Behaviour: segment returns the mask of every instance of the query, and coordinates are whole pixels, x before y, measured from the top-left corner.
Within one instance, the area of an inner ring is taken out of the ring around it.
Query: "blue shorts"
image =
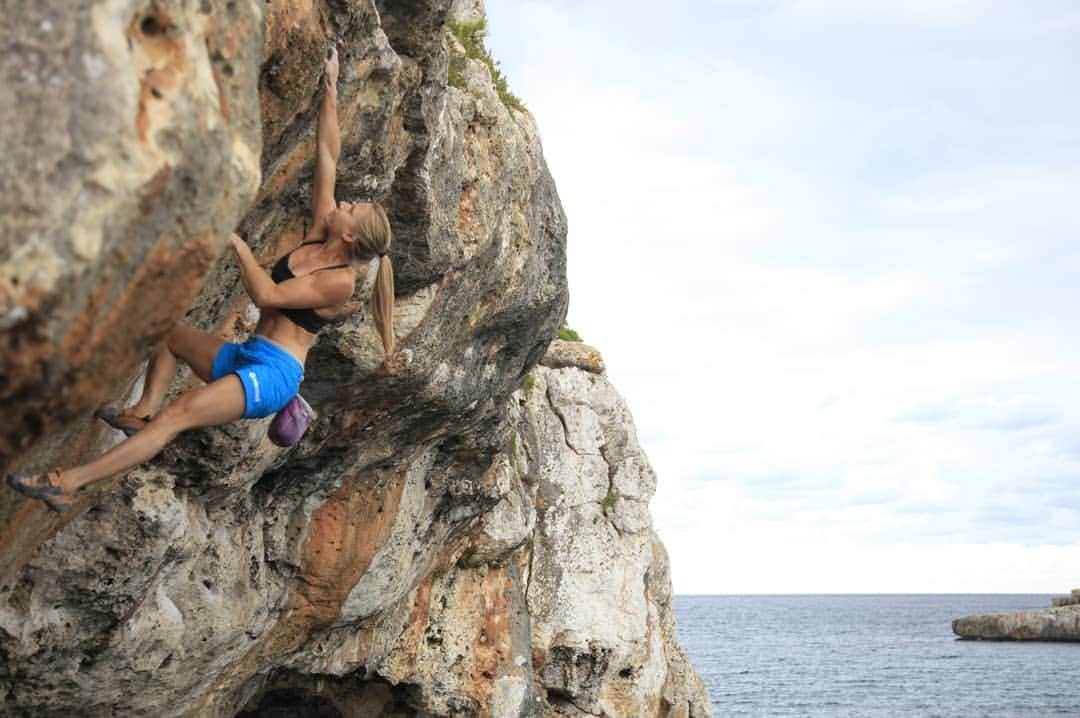
[[[265,338],[255,335],[243,343],[224,343],[214,360],[211,377],[212,382],[234,372],[241,380],[245,394],[245,407],[244,418],[260,418],[279,412],[297,394],[303,377],[303,365],[293,356],[284,349]]]

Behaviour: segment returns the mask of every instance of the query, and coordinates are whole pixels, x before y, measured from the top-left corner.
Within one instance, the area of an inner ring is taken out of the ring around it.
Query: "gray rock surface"
[[[1058,607],[1074,605],[1080,605],[1080,589],[1073,589],[1070,594],[1070,595],[1062,597],[1057,597],[1052,599],[1052,607]]]
[[[119,438],[88,415],[96,403],[130,395],[147,352],[179,318],[233,340],[251,331],[257,318],[222,247],[235,225],[267,262],[299,241],[307,223],[322,56],[333,37],[341,53],[339,199],[375,196],[387,207],[395,233],[397,371],[388,371],[366,307],[322,335],[309,357],[303,391],[320,415],[298,447],[280,449],[266,439],[266,419],[185,433],[150,463],[92,486],[62,517],[0,488],[0,687],[5,715],[159,716],[312,715],[323,709],[361,716],[709,715],[704,688],[676,644],[666,559],[646,510],[656,478],[637,444],[629,411],[606,382],[598,352],[579,363],[554,349],[548,367],[538,366],[566,313],[565,221],[531,115],[502,105],[482,62],[466,61],[465,89],[447,87],[449,0],[270,3],[249,0],[18,2],[0,14],[6,81],[1,87],[0,249],[2,456],[6,471],[71,465],[99,453]],[[457,2],[454,13],[482,13],[480,2]],[[194,383],[182,374],[174,393]]]
[[[532,624],[534,666],[554,715],[660,715],[711,716],[711,706],[703,682],[691,669],[677,642],[671,606],[671,586],[666,552],[652,528],[647,506],[657,485],[655,475],[637,440],[630,411],[604,376],[593,373],[592,355],[583,367],[537,368],[525,390],[525,445],[536,467],[531,484],[537,516],[533,535],[527,598]]]
[[[967,616],[953,621],[952,628],[955,634],[964,639],[1035,641],[1080,641],[1080,592],[1074,590],[1071,596],[1054,599],[1052,608],[1028,611]]]

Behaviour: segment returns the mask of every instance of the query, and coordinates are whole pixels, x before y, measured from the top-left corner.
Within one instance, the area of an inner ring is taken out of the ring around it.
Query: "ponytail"
[[[383,344],[385,355],[388,359],[394,354],[395,342],[393,319],[394,311],[394,278],[393,269],[390,257],[383,253],[379,258],[379,265],[375,282],[373,287],[371,305],[374,322]]]
[[[374,321],[382,342],[387,360],[393,356],[395,345],[393,320],[394,308],[394,275],[391,260],[387,253],[392,241],[392,232],[386,212],[378,203],[370,202],[372,210],[361,217],[354,228],[356,240],[352,245],[352,260],[357,266],[369,263],[372,257],[378,257],[379,263],[377,274],[372,293],[371,308]]]

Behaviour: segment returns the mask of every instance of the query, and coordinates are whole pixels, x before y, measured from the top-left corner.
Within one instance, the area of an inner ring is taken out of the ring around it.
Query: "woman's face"
[[[372,211],[372,204],[360,202],[354,204],[346,201],[340,201],[335,209],[331,212],[328,222],[330,228],[333,233],[341,235],[346,234],[355,235],[355,229],[363,218]]]

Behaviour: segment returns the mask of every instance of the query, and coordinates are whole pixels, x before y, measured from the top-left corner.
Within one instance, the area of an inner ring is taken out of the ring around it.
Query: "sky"
[[[666,3],[606,0],[487,0],[489,48],[535,119],[568,221],[569,325],[603,353],[611,381],[634,413],[638,436],[660,480],[651,507],[656,531],[669,549],[675,593],[1066,592],[1080,583],[1080,222],[1073,207],[1080,184],[1079,6],[1071,0],[670,0]]]

